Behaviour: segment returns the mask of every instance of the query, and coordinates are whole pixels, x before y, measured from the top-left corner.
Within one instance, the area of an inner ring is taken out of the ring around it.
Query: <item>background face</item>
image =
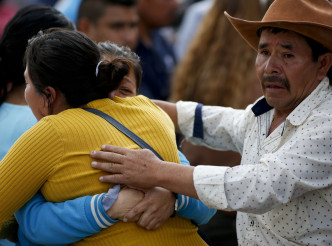
[[[153,28],[157,28],[165,26],[170,25],[173,20],[174,20],[175,14],[176,11],[179,5],[177,0],[138,0],[137,3],[137,7],[138,11],[141,21],[142,21],[148,25]]]
[[[109,41],[123,46],[127,46],[133,50],[135,49],[138,41],[138,26],[137,28],[139,18],[137,12],[136,7],[126,7],[118,5],[111,5],[106,8],[104,14],[98,21],[96,25],[92,24],[88,36],[97,42]]]

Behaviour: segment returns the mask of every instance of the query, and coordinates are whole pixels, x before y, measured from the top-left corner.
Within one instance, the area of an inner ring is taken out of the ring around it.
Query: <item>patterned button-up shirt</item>
[[[281,125],[268,135],[269,128],[273,117],[274,109],[269,106],[264,98],[259,99],[254,105],[250,105],[244,110],[236,110],[231,108],[207,106],[201,108],[194,102],[177,102],[179,127],[188,140],[195,144],[204,145],[214,149],[239,151],[242,155],[241,165],[232,168],[212,166],[196,166],[194,173],[194,184],[199,198],[207,205],[212,208],[237,211],[237,232],[239,245],[332,245],[332,90],[326,77],[309,96],[299,104]]]

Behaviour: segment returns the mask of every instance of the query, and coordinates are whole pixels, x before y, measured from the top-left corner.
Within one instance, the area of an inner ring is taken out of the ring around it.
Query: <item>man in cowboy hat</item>
[[[239,151],[242,155],[241,165],[232,168],[226,167],[208,166],[186,167],[160,161],[149,150],[132,150],[111,146],[103,146],[103,151],[92,151],[92,157],[100,160],[92,163],[93,167],[114,173],[100,178],[104,182],[123,183],[144,188],[155,186],[161,186],[170,190],[198,198],[211,208],[237,211],[237,232],[239,245],[332,245],[332,239],[332,102],[332,87],[328,84],[331,79],[332,51],[332,4],[327,0],[275,0],[261,21],[245,21],[226,15],[234,27],[249,44],[257,51],[256,66],[257,74],[260,79],[264,96],[244,110],[238,110],[230,108],[205,106],[192,102],[179,102],[175,104],[164,102],[157,102],[169,114],[180,131],[190,142],[217,149]]]

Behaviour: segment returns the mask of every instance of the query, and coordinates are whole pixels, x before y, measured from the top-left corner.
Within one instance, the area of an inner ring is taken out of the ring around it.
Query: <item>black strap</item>
[[[107,121],[133,141],[142,148],[151,150],[159,159],[163,160],[163,158],[148,144],[142,139],[133,132],[127,128],[115,119],[107,114],[97,109],[91,108],[82,108],[87,111],[95,114],[101,117]]]

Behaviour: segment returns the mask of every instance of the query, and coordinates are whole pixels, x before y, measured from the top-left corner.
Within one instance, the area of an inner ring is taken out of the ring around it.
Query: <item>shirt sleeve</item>
[[[177,196],[176,207],[176,211],[179,216],[193,220],[197,225],[205,224],[215,215],[216,211],[215,209],[211,209],[206,206],[202,201],[186,196],[179,194]],[[185,165],[189,166],[190,164],[189,162],[184,155],[184,154],[179,151],[178,150],[179,154],[181,165]]]
[[[80,240],[114,224],[117,220],[111,220],[103,208],[102,201],[105,193],[92,196],[87,196],[60,203],[47,202],[41,193],[37,193],[34,197],[23,206],[15,215],[16,218],[19,224],[19,230],[23,232],[25,238],[20,237],[20,242],[27,240],[34,243],[44,245],[52,243],[53,244],[69,244]]]
[[[249,118],[254,116],[251,110],[251,106],[248,106],[246,110],[241,110],[217,106],[205,106],[192,102],[186,102],[180,101],[176,103],[178,122],[179,127],[182,133],[186,138],[190,142],[197,145],[202,145],[215,150],[230,150],[242,153],[245,136],[248,126]]]
[[[244,163],[243,165],[232,167],[197,166],[194,171],[194,185],[200,200],[202,200],[208,207],[225,210],[232,210],[249,213],[258,214],[262,214],[282,205],[291,203],[295,199],[310,192],[320,190],[320,195],[329,199],[330,195],[326,195],[332,183],[330,150],[332,134],[329,124],[321,125],[322,119],[316,118],[309,121],[303,125],[299,126],[287,125],[283,134],[287,135],[289,131],[298,133],[289,136],[288,141],[275,151],[268,151],[269,145],[265,145],[262,149],[265,153],[260,158],[258,163]]]
[[[49,176],[55,169],[63,154],[63,143],[56,130],[47,121],[42,120],[21,136],[15,143],[0,163],[0,178],[1,182],[0,191],[0,199],[1,203],[0,210],[0,225],[12,215],[29,200],[35,195]]]

